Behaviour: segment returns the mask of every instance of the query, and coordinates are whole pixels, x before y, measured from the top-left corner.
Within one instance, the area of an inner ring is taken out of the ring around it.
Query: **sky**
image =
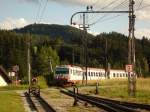
[[[37,23],[53,24],[70,25],[70,19],[72,15],[76,12],[81,11],[86,11],[86,7],[92,5],[94,11],[99,10],[103,11],[108,10],[128,10],[128,0],[79,0],[0,0],[0,29],[7,29],[20,28],[30,24]],[[88,30],[88,32],[92,33],[93,34],[98,34],[102,32],[110,32],[114,31],[122,33],[126,35],[128,35],[128,14],[90,14],[86,15],[86,23],[91,24]],[[146,37],[150,38],[150,16],[149,12],[150,8],[150,0],[135,0],[135,7],[136,11],[135,12],[136,16],[135,33],[136,38],[142,38],[142,36],[146,36]],[[77,25],[74,27],[78,27],[80,23],[81,25],[82,23],[82,19],[83,19],[82,15],[78,14],[73,19],[73,23],[74,21]]]

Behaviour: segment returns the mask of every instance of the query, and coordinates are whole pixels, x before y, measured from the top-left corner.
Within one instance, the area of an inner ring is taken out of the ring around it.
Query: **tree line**
[[[67,30],[63,31],[62,29],[59,36],[55,38],[49,35],[42,35],[30,32],[24,32],[24,33],[13,31],[0,30],[0,65],[2,65],[8,70],[6,71],[11,71],[14,65],[19,65],[19,78],[23,80],[27,80],[27,72],[28,68],[27,63],[27,59],[28,43],[30,43],[31,57],[30,56],[31,61],[32,75],[34,76],[45,75],[43,76],[49,75],[54,76],[51,72],[50,65],[50,60],[52,63],[52,68],[55,69],[56,65],[63,64],[71,64],[83,66],[84,57],[83,56],[83,39],[86,35],[88,40],[87,43],[87,51],[88,63],[87,63],[89,67],[97,67],[106,68],[106,58],[112,69],[125,69],[125,66],[128,62],[128,37],[122,34],[115,32],[106,33],[102,33],[96,36],[91,36],[90,34],[86,34],[81,31],[77,31],[76,29],[69,30],[69,35],[63,32],[67,32]],[[136,49],[136,70],[139,75],[148,75],[150,72],[150,40],[145,37],[141,39],[135,39]],[[55,33],[60,32],[56,30]],[[66,36],[67,35],[67,39]]]

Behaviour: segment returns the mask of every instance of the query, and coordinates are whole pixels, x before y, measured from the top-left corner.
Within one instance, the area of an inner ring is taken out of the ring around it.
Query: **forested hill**
[[[74,40],[76,38],[82,37],[81,36],[83,33],[83,31],[78,29],[74,27],[72,27],[68,25],[62,25],[50,24],[52,25],[48,24],[32,24],[27,26],[26,26],[23,28],[19,29],[15,29],[13,30],[17,33],[29,33],[39,35],[44,35],[54,39],[55,38],[63,38],[64,41],[69,42],[71,41],[69,40]],[[88,33],[88,37],[93,37],[93,35],[89,34]]]
[[[52,46],[57,52],[60,58],[60,63],[67,64],[79,64],[83,63],[83,59],[82,54],[83,53],[82,48],[82,44],[86,41],[81,38],[84,37],[85,32],[82,31],[76,28],[69,26],[58,25],[40,24],[32,24],[23,28],[13,30],[17,33],[23,33],[23,34],[27,33],[34,34],[40,36],[41,38],[38,45],[43,46],[43,44],[47,46]],[[128,62],[128,37],[122,34],[115,32],[111,32],[109,33],[102,33],[96,36],[90,35],[92,34],[87,34],[88,40],[88,57],[90,61],[88,62],[88,66],[96,67],[100,66],[101,67],[105,67],[105,57],[109,58],[108,59],[108,61],[111,65],[111,68],[119,68],[124,69],[125,64],[129,63]],[[150,71],[150,42],[147,38],[143,37],[142,39],[137,39],[135,40],[136,48],[136,59],[137,71],[141,71],[146,72]],[[45,38],[39,35],[43,35],[48,36],[50,40],[45,39]],[[107,55],[105,51],[106,45],[106,40],[107,42]],[[41,41],[45,41],[45,42],[41,45]],[[62,46],[58,45],[61,43]],[[74,58],[72,57],[73,55],[74,53]],[[67,47],[66,45],[67,42]],[[74,45],[76,46],[71,46]]]
[[[0,65],[3,65],[6,69],[10,71],[14,65],[19,65],[19,77],[27,79],[27,56],[29,41],[31,42],[31,57],[32,75],[45,75],[49,74],[49,60],[51,59],[53,67],[54,69],[57,64],[66,64],[83,65],[84,61],[84,55],[83,51],[84,51],[83,46],[85,42],[82,37],[85,37],[85,32],[75,28],[69,26],[53,25],[33,24],[20,29],[15,29],[14,31],[10,31],[0,30]],[[90,35],[92,34],[87,34],[88,38],[87,45],[88,63],[87,63],[89,67],[98,67],[105,68],[106,64],[106,56],[112,68],[120,69],[124,69],[126,64],[128,63],[128,37],[122,34],[115,32],[111,32],[109,33],[102,33],[96,36]],[[135,42],[136,46],[136,70],[138,74],[149,74],[150,70],[150,40],[144,37],[141,40],[137,38]],[[105,46],[107,42],[107,47]]]

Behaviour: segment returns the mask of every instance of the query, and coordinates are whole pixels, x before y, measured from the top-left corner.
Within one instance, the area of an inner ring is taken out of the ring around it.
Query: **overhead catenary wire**
[[[114,9],[111,10],[114,10],[125,3],[127,0],[126,0],[122,2],[118,5],[112,8]],[[102,19],[108,15],[109,14],[105,14],[105,15],[98,19],[97,21]],[[94,23],[95,23],[95,22],[94,21]]]
[[[141,0],[137,9],[138,9],[142,6],[143,0]]]
[[[93,7],[97,5],[100,1],[101,0],[97,0],[90,6],[94,6]]]
[[[38,0],[38,7],[35,19],[35,23],[38,22],[38,17],[39,19],[40,12],[42,5],[42,0]]]
[[[122,16],[124,14],[117,14],[119,15],[115,15],[115,16],[104,19],[107,15],[102,16],[100,19],[95,22],[89,25],[91,26],[99,22],[103,22],[109,20]],[[141,7],[143,2],[143,0],[141,0],[139,4],[137,9],[135,10],[138,11],[142,9],[150,7],[150,5],[148,5]],[[119,5],[113,8],[119,7],[118,6],[123,5],[123,3],[127,3],[127,0],[124,1]],[[103,19],[105,20],[102,20]]]
[[[115,0],[113,1],[107,5],[101,8],[102,9],[108,8],[108,7],[112,5],[118,1],[120,0]]]
[[[139,11],[145,8],[146,8],[150,7],[150,4],[146,5],[142,7],[141,7],[144,0],[141,0],[138,6],[138,9],[137,7],[135,11]],[[98,19],[97,22],[95,22],[95,24],[98,23],[99,22],[101,22],[112,19],[110,18],[106,18],[106,19],[101,21],[101,19],[104,19],[104,17],[101,17],[98,22]],[[112,17],[113,18],[119,17],[119,15]],[[120,16],[122,15],[121,13]],[[107,16],[106,14],[105,17]],[[93,25],[94,25],[94,24],[90,24]],[[124,0],[126,1],[128,0]],[[125,5],[125,4],[124,3],[124,5]],[[126,6],[127,6],[127,5],[126,4]]]
[[[103,22],[101,20],[108,16],[108,14],[106,14],[104,15],[96,21],[90,24],[90,26],[92,26],[99,22]],[[112,11],[113,10],[114,10],[120,6],[127,3],[127,0],[124,0],[124,1],[117,5],[118,6],[113,7]],[[112,18],[115,18],[121,16],[121,14],[117,15],[116,17],[116,15],[113,17]],[[111,18],[107,19],[109,18],[105,19],[106,20],[110,20]],[[112,2],[111,1],[111,3],[112,3]]]
[[[46,2],[45,3],[42,11],[39,19],[39,24],[41,22],[45,11],[48,3],[48,0],[46,0]]]
[[[98,10],[102,10],[107,8],[112,5],[116,2],[120,0],[115,0],[110,3],[100,8],[98,8]],[[89,21],[94,19],[92,18],[90,19],[89,20]],[[107,0],[104,2],[109,1]]]
[[[139,11],[143,9],[148,8],[150,7],[150,4],[146,5],[142,7],[141,8],[142,5],[142,3],[140,7],[135,10],[138,11]]]

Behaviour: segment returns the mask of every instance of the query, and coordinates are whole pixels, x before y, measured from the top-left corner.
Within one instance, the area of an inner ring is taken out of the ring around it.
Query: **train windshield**
[[[67,68],[56,68],[56,69],[55,73],[58,74],[69,74],[69,69]]]

